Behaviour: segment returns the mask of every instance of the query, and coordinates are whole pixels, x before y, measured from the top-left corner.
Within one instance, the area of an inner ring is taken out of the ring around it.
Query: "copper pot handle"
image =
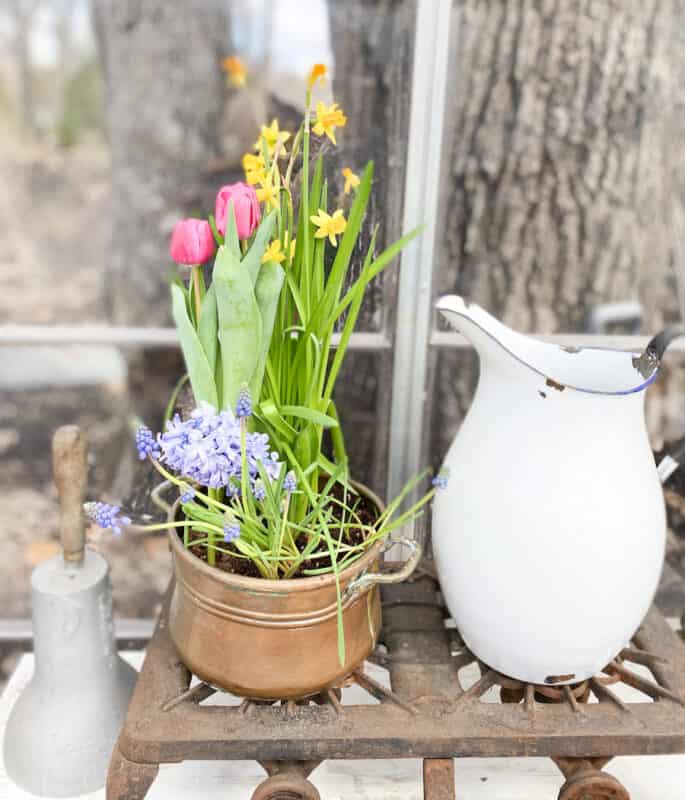
[[[421,560],[423,552],[422,547],[418,541],[404,537],[398,537],[387,541],[384,551],[397,543],[409,548],[412,552],[402,568],[395,572],[367,572],[363,573],[349,583],[342,597],[342,603],[345,604],[352,600],[355,595],[359,595],[368,590],[375,585],[400,583],[409,578],[414,572]]]
[[[162,510],[169,516],[172,511],[172,506],[163,499],[162,494],[174,486],[171,481],[165,480],[153,489],[150,496],[153,503]]]

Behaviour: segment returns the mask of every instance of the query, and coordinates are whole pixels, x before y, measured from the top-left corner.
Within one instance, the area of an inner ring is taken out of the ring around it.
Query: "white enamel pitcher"
[[[433,513],[433,540],[436,563],[445,600],[467,646],[487,665],[511,677],[534,683],[561,684],[581,681],[601,671],[629,641],[645,615],[656,591],[665,549],[665,516],[663,496],[648,439],[644,418],[644,389],[655,379],[665,347],[684,330],[677,325],[656,336],[642,354],[601,348],[570,348],[546,343],[511,330],[480,308],[455,295],[440,298],[436,308],[474,345],[480,360],[480,376],[473,403],[443,463],[448,473],[447,489],[437,493]]]

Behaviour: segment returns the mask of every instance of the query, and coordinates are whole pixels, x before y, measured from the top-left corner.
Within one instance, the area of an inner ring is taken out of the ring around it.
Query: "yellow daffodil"
[[[310,217],[311,222],[318,227],[315,233],[315,238],[323,238],[328,237],[333,246],[337,246],[337,241],[336,236],[344,232],[347,224],[341,209],[336,210],[332,216],[319,208],[318,214]]]
[[[254,149],[261,153],[262,147],[262,139],[266,140],[268,154],[272,156],[277,145],[280,144],[279,151],[279,156],[286,156],[285,145],[291,135],[288,131],[280,131],[278,119],[274,118],[269,126],[262,125],[260,131],[260,135],[254,145]]]
[[[242,163],[246,176],[247,183],[252,185],[266,182],[266,174],[264,160],[261,155],[256,155],[248,153],[243,156]]]
[[[245,66],[239,57],[235,56],[230,56],[223,59],[221,63],[222,68],[227,74],[230,85],[236,88],[244,87],[246,83],[247,73]]]
[[[263,182],[261,187],[255,191],[257,198],[260,203],[266,203],[271,208],[277,208],[279,201],[279,187],[270,175],[265,182]]]
[[[279,239],[275,239],[269,246],[262,257],[261,262],[264,263],[273,261],[280,264],[281,262],[285,260],[286,256],[282,249],[281,243]]]
[[[312,68],[309,74],[307,85],[309,92],[317,83],[322,87],[325,83],[325,77],[327,74],[327,68],[325,64],[317,63]]]
[[[349,194],[353,188],[358,187],[360,183],[360,179],[358,175],[353,172],[350,167],[346,167],[342,169],[342,174],[345,178],[344,191],[345,194]]]
[[[343,112],[339,107],[337,103],[333,103],[329,108],[322,102],[318,102],[316,109],[316,122],[312,129],[318,136],[327,135],[333,144],[336,145],[335,133],[334,132],[336,127],[344,127],[347,121],[347,119]]]

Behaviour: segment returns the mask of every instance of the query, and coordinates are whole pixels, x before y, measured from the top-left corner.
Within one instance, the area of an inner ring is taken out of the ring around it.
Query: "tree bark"
[[[224,102],[224,81],[219,63],[230,47],[227,3],[216,0],[192,0],[184,3],[159,0],[93,0],[94,24],[106,81],[108,133],[112,156],[112,215],[113,239],[105,280],[104,295],[111,321],[118,324],[159,325],[169,321],[168,281],[172,271],[167,243],[175,220],[183,216],[204,214],[213,204],[212,178],[203,184],[203,170],[209,158],[217,154],[218,125]]]
[[[673,133],[681,128],[673,98],[685,97],[678,79],[685,64],[685,48],[675,40],[683,5],[677,0],[615,0],[566,3],[561,0],[502,2],[463,1],[455,4],[455,48],[449,76],[450,98],[446,144],[437,290],[461,294],[478,303],[517,329],[542,333],[583,331],[586,315],[594,305],[615,300],[638,299],[645,309],[644,332],[652,332],[679,313],[673,263],[672,209],[682,207],[682,186],[673,186]],[[437,360],[433,402],[437,414],[432,437],[432,453],[441,458],[470,402],[476,375],[475,359],[445,352]],[[659,411],[652,415],[653,426],[661,416]]]

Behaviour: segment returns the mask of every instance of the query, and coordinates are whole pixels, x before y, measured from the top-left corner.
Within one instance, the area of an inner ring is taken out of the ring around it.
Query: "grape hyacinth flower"
[[[160,455],[160,451],[153,433],[147,426],[143,425],[138,428],[135,435],[135,441],[139,459],[144,460],[149,456],[157,459]]]
[[[184,486],[182,491],[180,495],[180,502],[183,504],[190,503],[194,499],[196,492],[192,487]]]
[[[104,529],[111,529],[114,535],[121,535],[123,527],[131,524],[131,520],[128,516],[120,515],[120,506],[107,504],[102,502],[88,502],[84,504],[84,510],[87,516],[95,522],[100,527]]]
[[[261,502],[265,499],[266,495],[266,489],[261,479],[259,479],[254,483],[253,494],[255,500]]]
[[[252,403],[250,393],[246,386],[240,389],[236,403],[236,408],[235,415],[240,419],[250,417],[252,414]]]
[[[432,481],[432,485],[439,490],[443,490],[447,488],[448,482],[448,474],[444,469],[434,477]]]
[[[225,524],[223,528],[224,537],[224,542],[229,543],[240,537],[240,524],[233,522]]]
[[[291,469],[286,475],[283,484],[283,488],[285,492],[292,493],[296,488],[296,480],[294,472]]]

